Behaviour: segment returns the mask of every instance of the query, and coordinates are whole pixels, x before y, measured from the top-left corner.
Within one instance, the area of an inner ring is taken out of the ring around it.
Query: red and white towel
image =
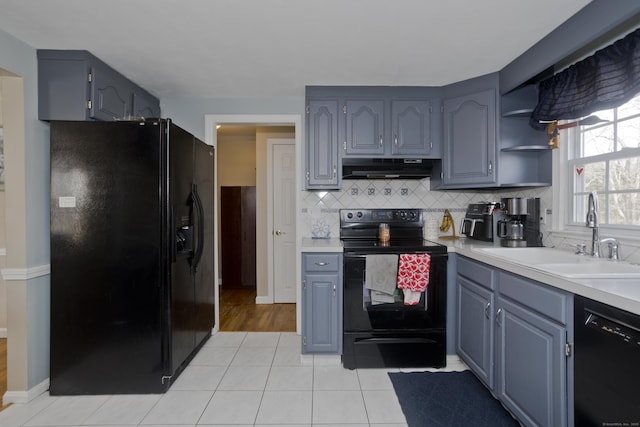
[[[426,290],[429,282],[430,256],[427,254],[401,254],[399,258],[398,275],[397,282],[398,288],[402,289],[405,296],[404,301],[404,305],[417,305],[420,299],[420,294]]]

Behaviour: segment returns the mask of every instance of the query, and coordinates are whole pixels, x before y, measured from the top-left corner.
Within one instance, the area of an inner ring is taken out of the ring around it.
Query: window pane
[[[610,161],[609,182],[609,186],[611,191],[620,190],[633,190],[640,191],[640,157],[631,157],[628,158]]]
[[[640,117],[637,117],[623,121],[618,123],[618,132],[617,141],[618,145],[617,149],[620,150],[626,148],[636,148],[640,147]]]
[[[640,193],[612,193],[609,197],[609,224],[626,225],[640,225]]]
[[[614,109],[610,109],[606,110],[603,110],[592,113],[591,116],[596,116],[601,119],[607,121],[612,122],[614,119]],[[582,128],[587,129],[590,127],[602,125],[600,123],[589,126],[585,126]]]
[[[587,157],[612,152],[614,149],[614,125],[605,125],[607,126],[598,127],[587,130],[582,133],[582,157]]]
[[[626,117],[640,113],[640,96],[637,96],[631,100],[618,108],[618,119],[622,119]]]
[[[573,222],[579,223],[580,224],[584,224],[586,220],[587,205],[588,195],[583,194],[579,194],[574,196]]]
[[[596,163],[590,163],[579,166],[577,166],[574,175],[574,192],[604,191],[605,187],[605,162],[598,162]]]

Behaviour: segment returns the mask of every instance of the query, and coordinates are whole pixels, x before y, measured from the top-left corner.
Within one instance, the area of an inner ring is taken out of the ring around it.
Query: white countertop
[[[597,279],[567,278],[537,269],[474,249],[496,246],[494,244],[462,238],[451,242],[441,241],[448,245],[449,252],[453,252],[496,267],[549,285],[566,291],[605,303],[636,314],[640,315],[640,279]],[[566,252],[560,249],[548,249]]]
[[[600,279],[568,278],[544,271],[494,255],[476,250],[480,248],[495,247],[495,243],[481,242],[462,237],[455,240],[436,240],[442,244],[447,245],[449,252],[456,253],[493,266],[549,285],[559,289],[599,301],[619,308],[635,314],[640,315],[640,279]],[[324,239],[308,238],[302,238],[302,252],[343,252],[343,248],[339,238]],[[560,249],[548,249],[566,252]]]
[[[339,238],[331,238],[327,239],[319,238],[303,238],[301,252],[343,252],[342,244]]]

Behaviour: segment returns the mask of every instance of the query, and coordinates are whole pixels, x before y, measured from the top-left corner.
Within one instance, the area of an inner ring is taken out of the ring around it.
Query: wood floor
[[[7,390],[7,339],[3,337],[0,341],[0,412],[4,409],[10,405],[2,406],[2,398]]]
[[[273,332],[296,332],[296,304],[255,304],[256,290],[236,289],[228,289],[220,288],[220,331]]]

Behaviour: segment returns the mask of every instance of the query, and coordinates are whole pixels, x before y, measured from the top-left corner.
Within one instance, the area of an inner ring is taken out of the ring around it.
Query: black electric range
[[[340,211],[340,237],[344,248],[343,281],[344,296],[343,321],[343,364],[345,368],[442,367],[446,365],[446,303],[447,247],[438,243],[423,239],[423,215],[420,209],[345,209]],[[366,282],[368,263],[376,263],[381,255],[395,255],[399,257],[404,254],[428,254],[430,259],[429,284],[415,304],[407,306],[403,289],[398,289],[379,300],[379,294],[374,299],[371,287]],[[380,240],[380,224],[387,224],[390,236],[388,241]]]

